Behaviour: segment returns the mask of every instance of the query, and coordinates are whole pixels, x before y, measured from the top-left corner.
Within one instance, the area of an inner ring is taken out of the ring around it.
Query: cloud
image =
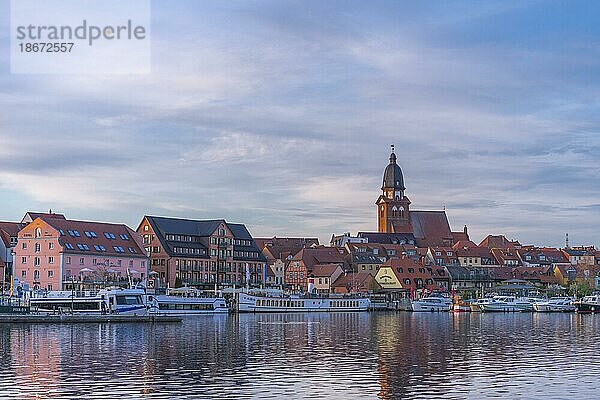
[[[597,204],[600,145],[598,107],[600,46],[596,27],[582,33],[576,26],[564,26],[564,36],[543,20],[533,28],[526,23],[545,6],[536,3],[459,5],[442,2],[428,6],[383,1],[369,8],[359,3],[200,3],[183,1],[171,6],[155,5],[153,27],[153,63],[151,75],[10,76],[5,59],[0,61],[0,182],[35,205],[46,204],[90,218],[116,219],[136,226],[143,213],[199,218],[222,218],[247,223],[253,233],[263,235],[317,235],[324,241],[334,232],[376,229],[374,209],[391,142],[395,144],[414,209],[447,209],[451,222],[458,227],[467,224],[476,238],[495,231],[529,242],[560,245],[566,230],[583,242],[600,242],[593,228],[600,220]],[[0,51],[7,50],[7,37],[0,37]],[[0,198],[0,206],[14,211],[7,201]],[[0,215],[4,219],[19,219],[12,215]]]

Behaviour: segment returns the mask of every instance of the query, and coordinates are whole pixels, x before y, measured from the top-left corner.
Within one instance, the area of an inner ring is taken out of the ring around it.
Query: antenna
[[[566,233],[565,246],[565,248],[569,249],[570,248],[569,245],[569,235],[570,234]]]
[[[395,145],[393,144],[391,144],[391,152],[394,153],[395,149]]]

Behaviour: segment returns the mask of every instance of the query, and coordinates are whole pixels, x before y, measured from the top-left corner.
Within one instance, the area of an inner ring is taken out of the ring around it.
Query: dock
[[[36,324],[63,324],[86,323],[178,323],[182,322],[182,318],[177,316],[157,315],[82,315],[60,314],[0,314],[0,323],[13,323]]]

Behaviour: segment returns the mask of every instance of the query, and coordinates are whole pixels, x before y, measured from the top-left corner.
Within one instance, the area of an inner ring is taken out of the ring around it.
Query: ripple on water
[[[0,399],[7,399],[251,399],[313,398],[318,399],[477,399],[486,398],[511,399],[596,398],[599,368],[594,357],[600,345],[598,316],[517,314],[481,314],[341,313],[337,314],[278,314],[192,317],[180,325],[112,325],[42,326],[0,325],[2,368],[0,376]]]

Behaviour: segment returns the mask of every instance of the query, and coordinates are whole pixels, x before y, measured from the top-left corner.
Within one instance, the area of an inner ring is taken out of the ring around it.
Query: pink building
[[[130,277],[135,282],[144,280],[147,276],[148,258],[143,246],[141,236],[125,225],[83,221],[68,220],[61,214],[39,214],[27,213],[36,217],[31,222],[23,220],[27,225],[18,233],[18,243],[14,250],[14,275],[21,284],[27,283],[31,289],[69,290],[73,283],[76,289],[93,289],[110,285],[126,285]]]

